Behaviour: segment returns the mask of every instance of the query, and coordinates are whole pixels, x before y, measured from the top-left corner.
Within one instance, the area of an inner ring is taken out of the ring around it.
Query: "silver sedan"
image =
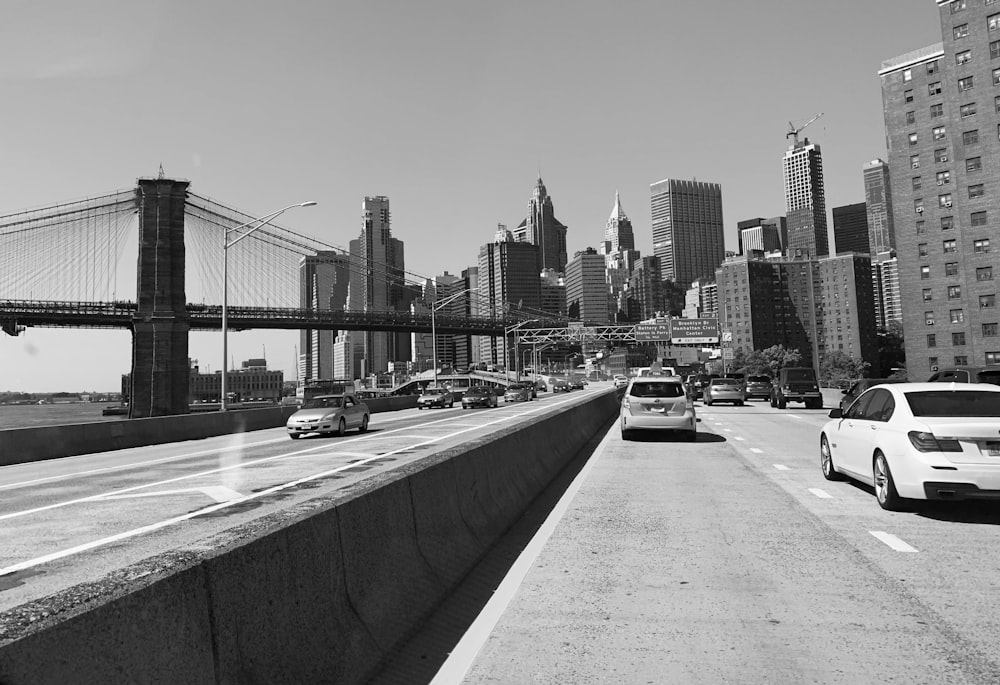
[[[286,428],[291,439],[297,439],[306,434],[332,434],[343,435],[349,429],[357,428],[360,433],[367,432],[370,416],[369,407],[351,394],[318,396],[306,401],[300,410],[293,414],[286,423]]]

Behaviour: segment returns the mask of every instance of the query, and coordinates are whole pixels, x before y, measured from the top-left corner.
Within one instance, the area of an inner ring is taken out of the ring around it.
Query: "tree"
[[[899,375],[900,372],[893,373],[892,369],[901,369],[902,377],[906,378],[905,367],[905,352],[902,326],[900,322],[893,320],[888,322],[885,330],[878,333],[878,349],[880,373],[884,378],[893,375]]]
[[[871,365],[866,361],[856,359],[841,350],[828,352],[822,357],[820,365],[820,380],[834,383],[841,380],[863,378]]]
[[[754,350],[748,353],[743,353],[741,349],[735,353],[732,368],[740,371],[746,375],[768,375],[775,378],[782,367],[802,365],[802,357],[798,349],[787,349],[782,345],[776,345],[763,350]]]

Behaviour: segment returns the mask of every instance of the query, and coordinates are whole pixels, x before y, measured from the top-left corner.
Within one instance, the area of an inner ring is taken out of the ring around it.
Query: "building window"
[[[918,246],[918,256],[928,256],[928,248],[926,243],[919,243]]]
[[[950,262],[945,264],[945,272],[946,276],[957,276],[958,272],[958,262]]]
[[[915,231],[917,235],[923,235],[926,231],[925,227],[925,223],[923,220],[915,221]]]
[[[913,94],[913,90],[907,90],[905,91],[904,92],[904,102],[909,103],[913,102],[914,97]]]
[[[928,357],[929,370],[934,371],[938,371],[938,357]]]
[[[984,196],[984,184],[975,184],[968,187],[969,198],[975,198]]]
[[[934,311],[925,311],[925,325],[932,326],[934,325]]]
[[[922,291],[923,301],[927,302],[932,301],[932,288],[924,288]]]
[[[995,365],[1000,364],[1000,352],[985,352],[985,361],[986,365]]]
[[[1000,40],[994,40],[996,41],[991,41],[989,45],[990,49],[990,55],[991,59],[996,59],[994,58],[1000,57]]]
[[[915,124],[915,111],[907,111],[905,116],[906,124]]]
[[[968,76],[958,79],[958,91],[963,92],[973,89],[974,85],[974,76]]]
[[[938,103],[930,106],[930,114],[931,118],[937,118],[943,116],[943,103]],[[906,123],[914,123],[909,121]]]
[[[921,177],[917,176],[912,178],[912,190],[921,190],[922,184]]]
[[[960,323],[964,323],[964,310],[960,309],[952,309],[949,313],[951,323],[956,324]]]
[[[950,171],[945,170],[936,173],[936,184],[940,186],[950,183]]]
[[[988,31],[995,31],[1000,29],[1000,13],[996,14],[990,15],[987,18],[987,23]]]
[[[941,82],[935,82],[928,85],[928,95],[933,96],[941,94],[942,90]]]
[[[992,73],[992,82],[994,86],[1000,85],[1000,68],[996,69],[993,69],[991,73]]]
[[[912,146],[917,145],[918,141],[918,136],[916,132],[911,132],[908,136],[909,145]]]
[[[996,308],[996,298],[995,294],[989,294],[985,295],[982,295],[978,297],[980,309],[987,309]]]
[[[976,103],[968,103],[960,106],[960,116],[963,118],[968,118],[976,115]]]
[[[979,211],[977,212],[973,212],[970,217],[970,222],[972,226],[984,226],[988,224],[987,211]]]
[[[949,285],[947,291],[948,299],[961,299],[961,285]]]
[[[979,139],[978,130],[973,130],[969,131],[963,132],[963,144],[967,146],[975,145],[979,143]]]
[[[986,253],[990,251],[990,243],[989,239],[980,239],[974,241],[974,253]]]
[[[939,195],[939,207],[946,208],[950,208],[952,205],[952,198],[950,193],[946,193]]]
[[[919,159],[919,154],[915,154],[917,155],[912,155],[910,159],[911,161],[911,168],[915,169],[919,168],[920,164]]]
[[[930,278],[930,269],[929,265],[922,265],[921,268],[921,279],[925,279],[925,280]]]
[[[966,344],[964,332],[952,332],[952,345],[959,346],[963,346]]]
[[[953,216],[945,216],[941,218],[941,230],[951,230],[954,225],[954,220]]]
[[[995,96],[994,100],[995,102],[995,111],[999,113],[1000,113],[1000,96]]]
[[[944,126],[939,126],[932,129],[933,140],[939,140],[946,138],[946,130]],[[915,143],[915,136],[914,141]]]
[[[923,212],[924,210],[922,198],[916,198],[914,201],[914,209],[918,214]]]
[[[961,52],[956,53],[956,65],[962,65],[968,63],[971,59],[971,50],[966,50]]]
[[[952,2],[950,8],[951,14],[954,14],[966,10],[966,0],[956,0]]]
[[[957,366],[964,366],[968,365],[968,357],[965,355],[955,355],[954,358],[954,364]]]
[[[982,324],[982,333],[983,337],[997,337],[1000,332],[1000,326],[996,322],[992,323],[986,323]]]
[[[953,39],[960,39],[969,36],[969,29],[968,24],[962,24],[957,26],[953,27]]]
[[[956,240],[950,239],[942,242],[943,250],[944,254],[955,253],[956,251]]]
[[[974,173],[982,171],[982,166],[981,157],[970,157],[966,159],[966,169],[967,173]]]
[[[909,82],[912,78],[912,70],[908,68],[909,69],[904,69],[902,73],[904,83],[905,82]]]
[[[926,338],[927,342],[927,347],[929,348],[936,347],[936,334],[927,334]]]
[[[939,148],[934,150],[935,162],[938,163],[943,163],[948,161],[947,148]]]
[[[987,266],[983,267],[976,267],[976,280],[980,282],[993,280],[992,266]]]

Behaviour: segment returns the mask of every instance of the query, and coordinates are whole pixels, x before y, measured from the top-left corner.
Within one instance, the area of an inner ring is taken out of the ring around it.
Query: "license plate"
[[[660,406],[653,406],[655,407],[650,407],[650,411],[658,413],[664,413],[665,409],[664,407]]]
[[[984,445],[984,450],[987,456],[1000,456],[1000,441],[987,441]]]

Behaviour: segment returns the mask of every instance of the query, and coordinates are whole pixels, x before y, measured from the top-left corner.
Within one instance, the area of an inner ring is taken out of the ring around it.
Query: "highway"
[[[824,480],[818,462],[818,433],[828,410],[776,409],[756,400],[743,407],[698,405],[700,436],[695,445],[657,436],[624,443],[615,427],[608,434],[436,673],[435,683],[995,683],[1000,681],[1000,550],[997,541],[1000,508],[986,504],[930,504],[905,514],[880,510],[869,487]],[[396,664],[390,675],[415,667],[413,661]]]
[[[96,580],[110,571],[178,547],[206,540],[226,529],[275,512],[294,512],[297,503],[319,497],[340,495],[357,482],[511,427],[528,417],[559,411],[568,403],[576,403],[591,391],[563,394],[540,393],[535,402],[502,404],[494,409],[418,409],[373,414],[368,433],[350,432],[342,438],[316,436],[290,441],[284,428],[0,467],[0,612],[77,583]]]

